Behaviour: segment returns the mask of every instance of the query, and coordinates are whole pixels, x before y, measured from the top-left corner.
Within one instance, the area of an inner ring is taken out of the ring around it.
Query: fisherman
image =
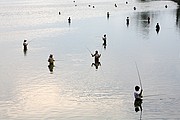
[[[156,28],[157,34],[159,32],[160,28],[160,27],[159,23],[156,24]]]
[[[102,38],[104,47],[105,46],[108,44],[106,42],[107,38],[105,33],[103,37]]]
[[[143,97],[142,94],[143,90],[141,88],[141,91],[139,86],[135,86],[135,90],[134,95],[135,99],[134,104],[135,110],[137,113],[140,109],[142,112],[142,105],[141,107],[142,101],[143,100],[142,97]]]
[[[24,40],[23,44],[24,48],[24,51],[28,51],[27,50],[28,43],[27,40]]]
[[[107,18],[109,19],[110,14],[111,13],[107,12]]]
[[[69,16],[68,21],[69,25],[71,22],[71,18]]]
[[[129,20],[130,22],[129,17],[128,18],[127,16],[126,21],[127,26],[129,26]]]
[[[148,17],[148,25],[150,22],[150,17]]]
[[[48,61],[49,62],[49,66],[54,66],[54,61],[55,61],[52,54],[50,54]]]
[[[99,58],[101,57],[101,54],[98,54],[98,50],[97,52],[96,50],[94,55],[92,54],[91,53],[92,57],[95,57],[95,65],[97,63],[101,63],[99,62]]]

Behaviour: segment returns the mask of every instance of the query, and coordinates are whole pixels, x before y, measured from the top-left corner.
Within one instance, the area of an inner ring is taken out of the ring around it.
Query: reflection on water
[[[180,53],[179,14],[179,9],[175,3],[167,1],[128,1],[128,5],[125,1],[116,2],[117,8],[114,7],[115,2],[108,0],[99,0],[87,1],[81,0],[75,3],[72,1],[64,1],[54,0],[41,3],[33,0],[27,2],[21,1],[13,1],[13,5],[9,0],[3,2],[0,8],[0,14],[1,18],[0,27],[0,49],[1,53],[0,72],[0,119],[5,120],[17,120],[21,119],[32,120],[40,119],[67,120],[118,120],[116,119],[124,120],[145,119],[149,120],[164,119],[180,119],[179,112],[179,106],[180,94],[176,91],[180,91],[180,61],[179,57]],[[134,60],[138,62],[141,75],[144,92],[144,96],[150,96],[143,98],[143,103],[134,104],[134,100],[132,94],[133,86],[139,83],[134,63]],[[56,66],[47,66],[47,57],[49,53],[53,53],[59,61],[56,61]],[[101,55],[100,60],[92,62],[93,57],[89,54],[90,50],[98,50]],[[28,41],[33,41],[29,45],[28,51],[23,51],[25,55],[22,55],[22,39],[28,39]],[[105,33],[108,35],[108,48],[105,43],[102,46],[102,37],[97,37]],[[161,28],[158,34],[156,32],[156,25],[158,22]],[[70,15],[72,21],[69,28],[67,19]],[[136,106],[140,111],[143,106],[143,112],[134,112]],[[136,12],[132,9],[136,5]],[[86,46],[91,49],[87,52]],[[127,17],[129,17],[129,21],[126,21]],[[167,4],[167,8],[163,7]],[[87,6],[95,6],[95,8]]]

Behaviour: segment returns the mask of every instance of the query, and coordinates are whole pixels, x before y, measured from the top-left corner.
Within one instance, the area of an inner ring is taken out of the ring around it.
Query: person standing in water
[[[142,99],[143,101],[142,97],[142,93],[143,91],[141,88],[141,91],[139,86],[135,86],[134,98],[135,98],[134,104],[135,110],[137,113],[140,109],[142,112],[142,104],[141,106],[142,103]]]
[[[157,34],[159,32],[160,28],[160,27],[159,23],[156,24],[156,28]]]
[[[126,19],[126,25],[129,26],[129,23],[130,21],[128,16]]]
[[[24,50],[24,51],[28,51],[27,50],[28,43],[27,40],[24,40],[23,44]]]
[[[71,22],[71,18],[69,16],[68,21],[69,25]]]
[[[101,56],[101,54],[98,54],[98,50],[97,52],[96,50],[94,55],[92,54],[91,53],[92,57],[95,57],[95,63],[92,63],[91,67],[92,66],[94,65],[97,70],[100,65],[101,67],[101,64],[99,60],[99,59]]]
[[[91,54],[93,58],[94,56],[95,60],[95,64],[98,63],[100,63],[99,59],[101,56],[101,54],[98,54],[98,51],[95,51],[95,54]]]
[[[48,59],[49,65],[53,65],[54,67],[54,61],[55,61],[52,54],[51,53]]]
[[[106,34],[105,33],[103,37],[102,38],[104,47],[105,46],[107,45],[106,39],[107,40]]]

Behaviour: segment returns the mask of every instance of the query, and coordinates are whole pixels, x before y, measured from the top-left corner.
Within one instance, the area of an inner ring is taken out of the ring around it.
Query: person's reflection
[[[28,55],[27,54],[27,50],[25,49],[23,49],[24,56]]]
[[[50,65],[52,64],[48,65],[49,70],[51,74],[53,73],[54,65]]]
[[[107,45],[105,44],[103,44],[104,51],[105,50],[106,50]]]
[[[134,104],[135,110],[136,112],[141,111],[142,111],[142,101],[144,100],[140,99],[135,99]]]
[[[96,70],[97,70],[100,65],[101,67],[101,63],[99,62],[95,62],[97,63],[93,63],[92,62],[91,67],[95,66]]]

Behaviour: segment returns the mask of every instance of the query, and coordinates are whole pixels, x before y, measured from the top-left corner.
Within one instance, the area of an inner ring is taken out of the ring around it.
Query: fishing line
[[[142,90],[142,84],[140,75],[138,67],[136,61],[135,62],[136,68],[138,75],[140,86]]]

